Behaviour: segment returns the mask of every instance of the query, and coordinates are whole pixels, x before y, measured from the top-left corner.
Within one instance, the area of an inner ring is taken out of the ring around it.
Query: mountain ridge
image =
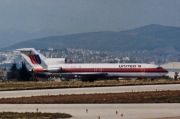
[[[17,43],[8,47],[7,47],[0,49],[1,51],[8,50],[12,50],[17,48],[32,47],[36,48],[37,49],[42,49],[50,47],[57,49],[72,48],[80,48],[92,50],[107,51],[138,51],[147,50],[149,51],[157,49],[164,49],[167,47],[173,47],[175,50],[180,51],[179,45],[177,44],[180,44],[180,27],[164,26],[155,24],[152,24],[144,26],[138,28],[134,28],[134,29],[117,32],[115,31],[108,31],[90,32],[58,36],[52,36],[38,39],[34,39]]]

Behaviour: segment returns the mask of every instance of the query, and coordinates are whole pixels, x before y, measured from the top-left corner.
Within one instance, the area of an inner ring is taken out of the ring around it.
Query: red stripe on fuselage
[[[168,72],[164,69],[150,68],[63,68],[62,71],[65,72],[143,72],[152,73],[150,72],[156,73],[154,72],[158,73],[162,73],[162,72],[166,73]]]

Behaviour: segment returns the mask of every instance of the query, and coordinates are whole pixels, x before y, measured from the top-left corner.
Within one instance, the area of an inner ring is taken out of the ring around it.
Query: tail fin
[[[67,62],[68,61],[64,58],[47,58],[41,54],[33,48],[23,48],[19,49],[16,49],[15,52],[20,52],[21,54],[29,64],[33,67],[32,71],[35,72],[42,72],[46,71],[47,73],[47,71],[54,72],[58,72],[62,70],[62,67],[57,67],[58,64],[63,64]]]
[[[23,57],[23,59],[24,57],[26,61],[34,68],[41,68],[46,69],[47,67],[47,63],[46,65],[45,60],[48,59],[33,48],[23,48],[22,49],[18,49],[14,50],[20,52]]]

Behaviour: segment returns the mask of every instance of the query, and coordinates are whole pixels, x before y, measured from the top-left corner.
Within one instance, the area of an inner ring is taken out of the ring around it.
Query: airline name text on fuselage
[[[132,68],[141,67],[141,65],[119,65],[120,68]]]

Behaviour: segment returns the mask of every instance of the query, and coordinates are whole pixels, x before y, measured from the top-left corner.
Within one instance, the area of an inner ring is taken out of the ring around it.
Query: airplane
[[[167,70],[159,66],[153,64],[141,63],[68,63],[66,58],[47,58],[33,48],[23,48],[14,50],[20,52],[23,58],[31,65],[33,69],[32,70],[33,73],[49,75],[68,76],[72,76],[76,77],[77,76],[82,78],[82,81],[88,81],[92,82],[97,79],[100,78],[116,78],[114,77],[122,78],[126,77],[133,78],[152,78],[161,77],[165,76],[168,72]]]

